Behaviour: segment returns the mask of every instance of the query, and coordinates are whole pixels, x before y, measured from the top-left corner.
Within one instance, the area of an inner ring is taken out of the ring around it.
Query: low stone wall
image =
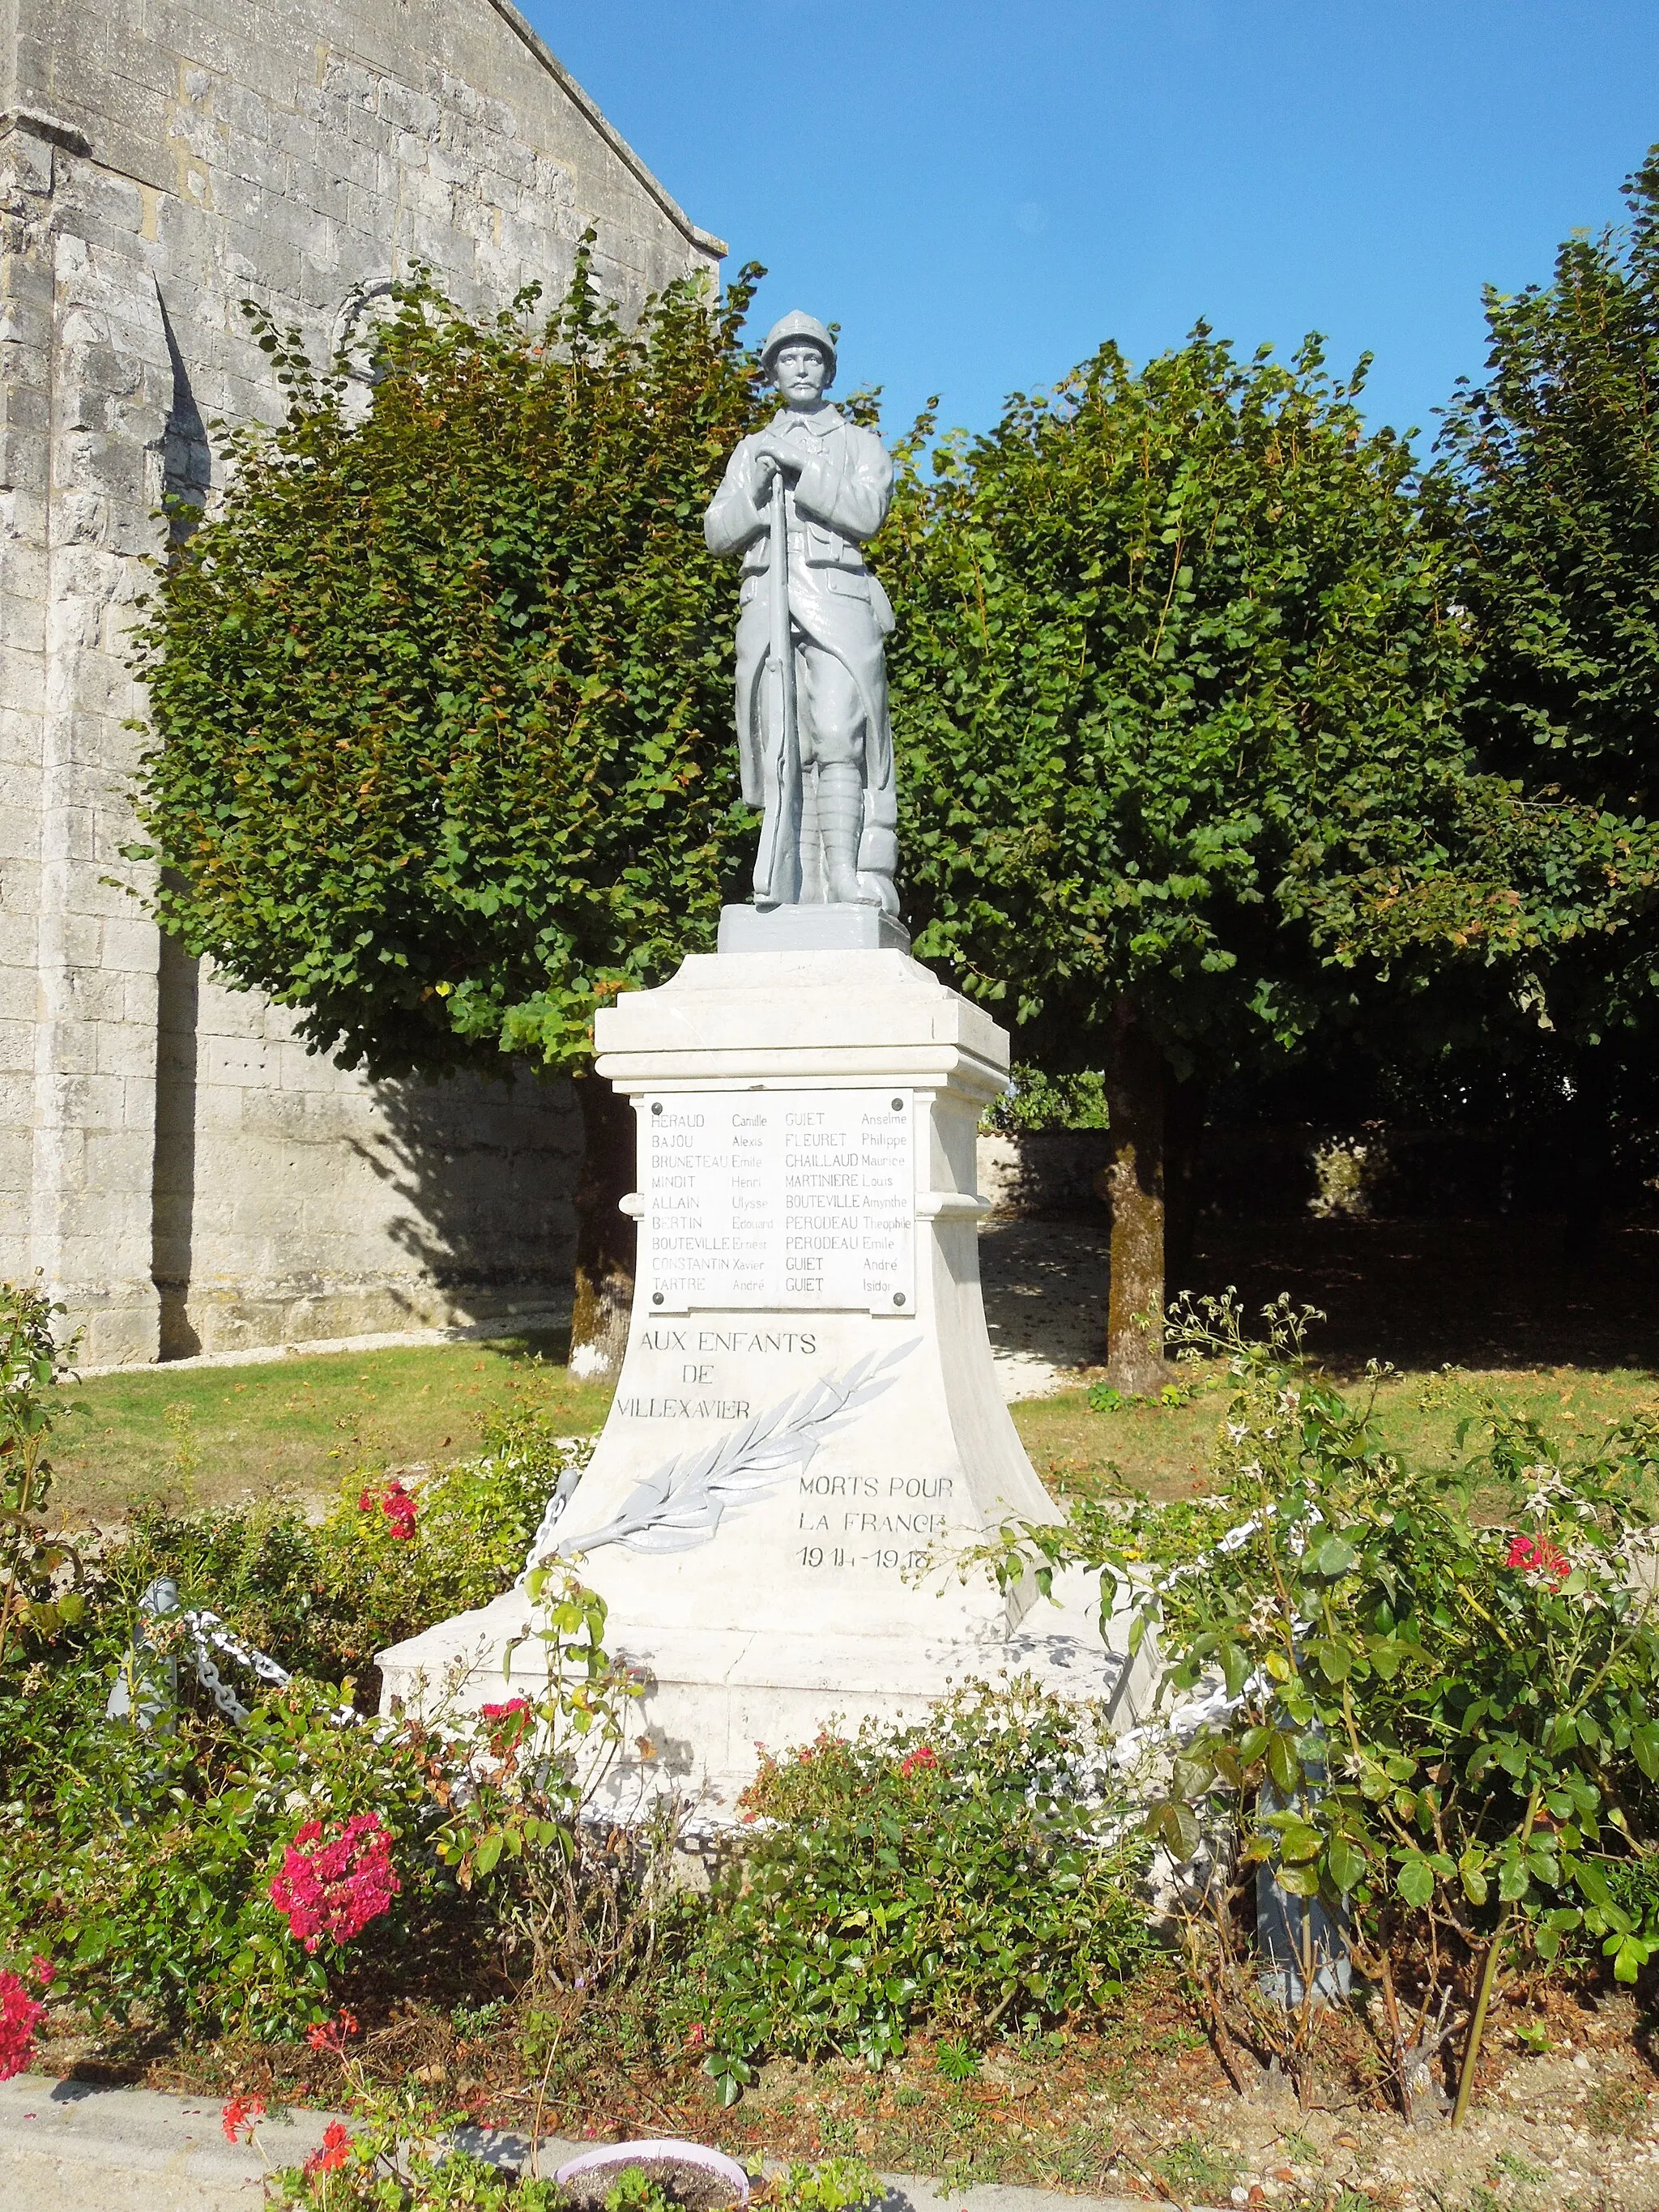
[[[1103,1218],[1106,1208],[1093,1189],[1092,1178],[1108,1164],[1109,1139],[1106,1130],[981,1133],[976,1143],[979,1194],[990,1201],[992,1218],[1054,1217],[1081,1213]]]

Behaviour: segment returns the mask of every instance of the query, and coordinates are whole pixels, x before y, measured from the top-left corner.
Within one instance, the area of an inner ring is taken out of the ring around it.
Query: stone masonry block
[[[32,982],[36,972],[38,923],[34,914],[27,909],[20,895],[19,871],[8,868],[4,883],[0,887],[9,902],[0,906],[0,970],[12,970],[29,975]]]
[[[222,1085],[239,1091],[267,1084],[271,1076],[269,1052],[258,1046],[219,1036],[202,1040],[199,1079],[203,1086]]]
[[[36,1040],[34,1010],[32,1005],[26,1018],[0,1022],[0,1069],[4,1071],[8,1079],[14,1075],[27,1076],[28,1079],[19,1091],[6,1092],[8,1104],[27,1123],[32,1095]]]
[[[159,1300],[152,1285],[135,1285],[131,1304],[91,1311],[71,1304],[70,1324],[81,1326],[85,1333],[79,1362],[84,1368],[146,1365],[155,1364],[159,1355]]]
[[[246,10],[216,6],[214,0],[195,0],[195,4],[185,6],[174,0],[169,9],[169,34],[181,58],[211,74],[232,80],[238,73],[240,48],[246,38]]]
[[[26,1034],[13,1040],[15,1049],[10,1054],[0,1053],[0,1128],[27,1130],[31,1127],[34,1091],[33,1032],[32,1024]]]
[[[171,52],[142,35],[142,12],[134,10],[130,21],[115,21],[106,15],[102,28],[102,59],[111,76],[165,95],[173,94],[177,88],[177,64]]]
[[[76,197],[80,199],[79,219],[87,226],[84,234],[89,240],[112,239],[138,233],[143,216],[143,198],[137,184],[130,179],[85,166]]]
[[[53,191],[54,155],[53,144],[24,125],[15,125],[0,133],[0,173],[5,199],[14,203],[33,198],[46,199]]]
[[[9,386],[6,396],[6,428],[16,436],[45,437],[52,427],[52,395],[44,389],[18,383]]]
[[[47,445],[44,435],[33,430],[21,430],[15,425],[0,426],[0,482],[9,492],[44,500],[48,483]]]
[[[347,219],[347,182],[325,164],[305,154],[290,156],[287,195],[291,204],[306,207],[337,223]]]
[[[27,1127],[0,1126],[0,1233],[8,1242],[4,1249],[16,1249],[9,1240],[16,1237],[27,1250],[26,1232],[31,1212],[31,1198],[34,1166],[34,1146]],[[0,1261],[0,1280],[15,1282],[20,1279],[15,1270]]]
[[[143,1028],[123,1023],[100,1024],[96,1036],[97,1066],[100,1072],[153,1083],[155,1069],[155,1040],[153,1027]]]
[[[137,973],[153,981],[158,961],[159,933],[154,921],[136,909],[135,902],[117,893],[117,908],[101,924],[100,960],[102,966],[131,974]]]
[[[118,971],[85,966],[71,972],[66,979],[68,1006],[72,1020],[92,1033],[95,1051],[97,1036],[105,1030],[118,1030],[124,1025],[126,979]]]

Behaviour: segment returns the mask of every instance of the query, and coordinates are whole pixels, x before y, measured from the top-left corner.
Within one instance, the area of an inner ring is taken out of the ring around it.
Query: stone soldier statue
[[[884,651],[894,616],[879,580],[866,569],[860,548],[886,517],[893,466],[876,435],[850,422],[823,398],[836,370],[836,343],[822,323],[798,311],[777,323],[765,339],[761,362],[785,404],[771,422],[738,444],[704,520],[710,550],[744,556],[737,647],[737,722],[744,799],[765,811],[754,878],[754,905],[864,904],[896,916],[896,805]]]

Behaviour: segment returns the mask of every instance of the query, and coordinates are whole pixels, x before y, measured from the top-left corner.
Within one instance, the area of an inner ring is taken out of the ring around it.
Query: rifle
[[[774,474],[770,495],[770,558],[769,577],[770,624],[769,657],[779,687],[775,804],[768,807],[756,872],[757,902],[769,904],[795,904],[800,893],[800,836],[802,799],[795,667],[788,589],[787,496],[783,473]]]

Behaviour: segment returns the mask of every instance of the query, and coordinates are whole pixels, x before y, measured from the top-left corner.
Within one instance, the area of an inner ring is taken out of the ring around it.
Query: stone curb
[[[228,2144],[221,2131],[219,2100],[23,2075],[0,2084],[0,2201],[9,2212],[110,2212],[131,2206],[137,2212],[239,2212],[261,2204],[266,2164],[252,2146]],[[1066,2195],[1024,2186],[983,2184],[954,2190],[925,2177],[884,2173],[888,2192],[880,2212],[1146,2212],[1147,2200]],[[263,2121],[259,2133],[272,2166],[300,2163],[319,2146],[334,2112],[295,2109],[285,2118]],[[524,2136],[483,2129],[462,2131],[461,2147],[494,2164],[517,2168],[530,2148]],[[595,2146],[544,2136],[540,2148],[544,2172]],[[1206,2208],[1182,2206],[1182,2212],[1206,2212]]]

